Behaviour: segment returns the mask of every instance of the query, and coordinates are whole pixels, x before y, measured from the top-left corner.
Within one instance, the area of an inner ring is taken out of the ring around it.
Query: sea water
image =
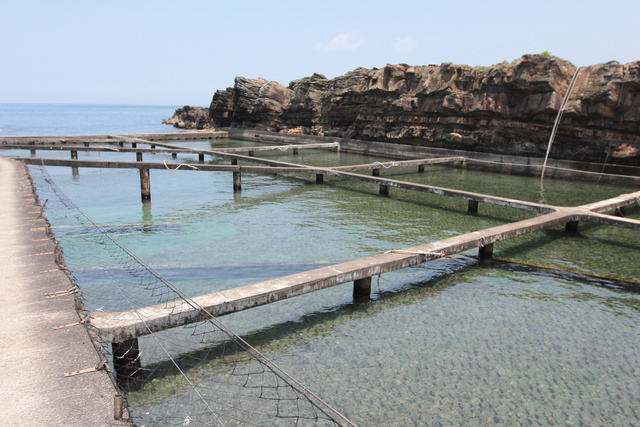
[[[628,282],[640,279],[640,232],[581,223],[579,233],[571,234],[558,227],[496,244],[495,255],[548,266],[544,268],[499,261],[479,263],[472,251],[373,279],[372,301],[363,305],[352,301],[349,284],[224,317],[224,321],[263,353],[359,425],[635,425],[639,423],[640,299],[636,287]],[[374,185],[328,177],[323,185],[316,185],[312,176],[271,176],[243,174],[242,193],[233,193],[231,175],[219,172],[151,171],[151,204],[141,204],[138,170],[82,169],[76,175],[68,169],[50,167],[46,169],[70,198],[132,251],[191,297],[396,249],[400,249],[530,217],[531,213],[481,204],[478,215],[467,214],[464,200],[392,189],[389,197],[379,197]],[[499,175],[432,165],[421,174],[398,168],[381,171],[381,176],[564,206],[585,204],[638,189],[603,185]],[[175,380],[169,375],[156,379],[153,387],[127,395],[135,415],[145,422],[158,422],[168,414],[162,399]],[[272,159],[327,166],[388,160],[344,153],[304,150],[294,158],[290,152],[255,153]],[[61,219],[53,224],[70,266],[90,283],[93,266],[88,258],[68,256],[83,237]],[[115,112],[101,119],[108,127],[81,128],[58,123],[48,129],[45,120],[32,132],[26,126],[22,133],[122,133],[119,107],[108,107]],[[156,107],[125,107],[130,116],[159,114],[154,123],[172,114]],[[204,360],[193,369],[192,375],[215,382],[219,374]],[[216,140],[181,144],[213,148],[247,144],[241,141]],[[133,153],[79,153],[87,159],[120,159]],[[122,310],[127,307],[103,307],[99,292],[88,308]],[[143,355],[145,364],[162,366],[162,355]],[[172,351],[186,353],[190,345],[181,340]],[[171,155],[154,155],[144,159],[172,162]],[[197,155],[179,155],[178,162],[197,162]],[[146,132],[148,128],[141,125],[126,132]],[[38,152],[38,156],[65,156],[59,153]],[[639,218],[638,209],[629,209],[629,216]],[[11,151],[2,154],[29,155]]]

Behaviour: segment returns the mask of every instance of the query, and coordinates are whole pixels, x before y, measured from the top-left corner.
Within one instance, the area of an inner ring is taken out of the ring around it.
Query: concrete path
[[[114,420],[114,386],[104,370],[68,377],[63,374],[97,366],[99,358],[84,327],[80,325],[54,330],[54,327],[77,322],[79,318],[75,310],[73,295],[46,299],[45,294],[68,289],[72,286],[68,278],[54,263],[54,245],[44,232],[45,223],[36,204],[26,170],[26,166],[0,156],[0,320],[0,421],[3,426],[121,426],[129,424]]]

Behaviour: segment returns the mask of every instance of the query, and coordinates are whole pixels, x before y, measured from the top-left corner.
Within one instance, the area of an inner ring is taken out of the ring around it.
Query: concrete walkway
[[[46,236],[39,206],[35,202],[25,166],[0,156],[0,267],[0,378],[0,422],[5,426],[128,426],[124,421],[114,421],[114,386],[104,370],[68,377],[63,374],[97,366],[99,358],[84,327],[80,325],[54,330],[54,327],[77,322],[79,318],[75,310],[73,295],[46,299],[45,294],[68,289],[72,286],[68,278],[54,263],[54,243]]]

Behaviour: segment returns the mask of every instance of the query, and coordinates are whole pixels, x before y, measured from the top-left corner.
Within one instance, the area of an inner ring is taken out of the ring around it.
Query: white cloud
[[[415,40],[412,36],[407,36],[396,40],[395,47],[395,51],[399,53],[404,53],[409,52],[414,50],[419,46]]]
[[[354,50],[360,47],[363,43],[359,36],[354,32],[347,32],[339,34],[332,39],[328,42],[320,42],[315,45],[315,49],[326,51],[337,51]]]

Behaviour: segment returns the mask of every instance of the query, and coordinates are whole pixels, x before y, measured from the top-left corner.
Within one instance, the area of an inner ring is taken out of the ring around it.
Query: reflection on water
[[[473,252],[374,278],[372,302],[354,305],[349,284],[224,317],[224,322],[359,425],[559,424],[609,425],[638,424],[637,396],[640,392],[639,365],[639,294],[619,282],[570,273],[496,262],[477,263]],[[188,295],[194,296],[423,243],[530,217],[530,213],[481,204],[478,215],[467,214],[464,200],[393,189],[389,197],[379,197],[375,185],[327,177],[324,185],[316,185],[313,176],[278,177],[243,174],[243,192],[233,194],[231,174],[182,171],[151,171],[152,202],[141,206],[138,171],[80,169],[76,178],[66,169],[48,168],[63,190],[97,221],[109,227],[118,240],[169,278]],[[569,234],[559,227],[500,242],[494,249],[498,256],[629,279],[640,278],[640,232],[581,223],[578,234]],[[397,168],[381,170],[381,176],[559,205],[581,205],[629,192],[635,189],[546,179],[543,192],[540,180],[432,166],[423,173]],[[85,235],[54,213],[50,215],[63,245],[66,259],[86,287],[97,289],[90,307],[122,311],[103,284],[118,277],[112,268],[82,254]],[[153,367],[152,382],[127,396],[135,411],[160,420],[162,412],[190,398],[166,363],[166,355],[151,350],[143,352],[144,364]],[[220,383],[229,353],[221,354],[219,341],[184,340],[182,330],[162,332],[180,359],[203,384]],[[260,157],[319,165],[355,164],[388,160],[340,153],[301,150],[299,156],[278,152],[255,152]],[[248,144],[233,141],[197,143],[215,147]],[[146,156],[146,160],[171,161],[169,155]],[[86,154],[105,160],[116,154]],[[639,209],[629,209],[629,216],[639,218]],[[171,405],[162,399],[171,393]]]

